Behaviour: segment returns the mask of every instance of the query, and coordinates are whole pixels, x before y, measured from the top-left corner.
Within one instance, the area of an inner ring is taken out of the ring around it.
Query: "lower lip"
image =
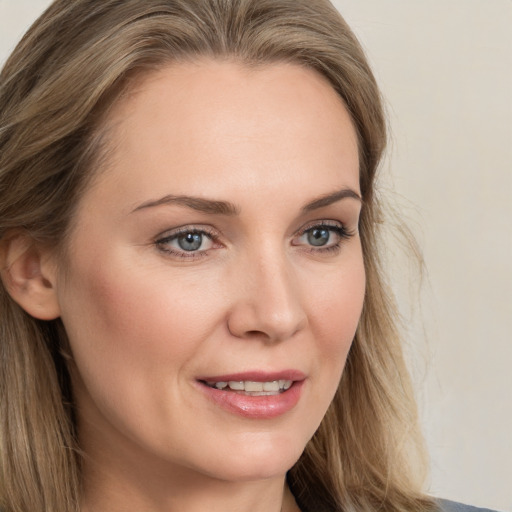
[[[256,419],[270,419],[278,417],[293,409],[300,399],[302,388],[304,381],[294,381],[291,387],[287,390],[275,395],[255,396],[243,394],[231,391],[220,390],[199,382],[201,389],[207,396],[212,401],[227,411],[247,418]]]

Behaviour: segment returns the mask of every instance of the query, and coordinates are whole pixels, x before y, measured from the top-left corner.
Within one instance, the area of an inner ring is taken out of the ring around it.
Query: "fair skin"
[[[108,120],[112,155],[79,203],[64,262],[46,266],[45,288],[56,297],[46,316],[60,315],[68,334],[74,361],[71,370],[77,407],[80,442],[86,454],[84,510],[98,512],[136,510],[155,512],[298,511],[297,505],[285,484],[285,472],[294,464],[318,426],[337,388],[362,309],[365,279],[358,225],[360,211],[357,140],[349,115],[335,91],[316,72],[289,64],[272,64],[251,69],[236,62],[204,61],[171,65],[137,82],[136,87],[115,107]],[[244,389],[236,391],[222,381],[244,381]],[[255,395],[248,390],[265,382],[266,390]]]

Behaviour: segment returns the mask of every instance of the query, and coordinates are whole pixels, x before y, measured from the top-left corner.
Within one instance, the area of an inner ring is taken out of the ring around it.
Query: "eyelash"
[[[178,239],[180,236],[189,234],[206,236],[207,239],[211,240],[214,245],[222,246],[218,241],[217,243],[218,236],[215,231],[204,226],[197,228],[193,226],[184,226],[186,227],[179,228],[175,230],[170,234],[156,240],[155,244],[159,250],[173,257],[180,259],[197,259],[207,256],[210,249],[197,251],[176,250],[170,247],[171,242]]]
[[[324,220],[308,225],[300,230],[298,234],[294,238],[303,236],[309,232],[311,232],[316,229],[321,230],[328,230],[331,234],[333,233],[338,236],[338,240],[330,245],[324,246],[310,246],[306,251],[313,254],[326,254],[339,252],[343,241],[349,240],[356,234],[349,230],[342,224],[338,222]]]
[[[218,240],[218,234],[216,231],[203,226],[199,228],[192,226],[186,226],[176,230],[169,234],[155,240],[155,244],[160,251],[176,258],[186,260],[202,258],[208,256],[210,250],[216,246],[221,248],[222,244]],[[343,241],[352,238],[355,233],[350,231],[341,223],[327,220],[308,225],[300,230],[294,237],[294,239],[299,238],[315,230],[327,230],[330,234],[334,233],[339,238],[336,242],[326,246],[316,246],[310,245],[306,252],[314,254],[322,254],[335,253],[339,251]],[[211,241],[214,247],[208,249],[188,251],[184,250],[176,250],[170,247],[170,243],[176,240],[183,235],[199,235],[204,236]],[[293,244],[297,246],[301,244]]]

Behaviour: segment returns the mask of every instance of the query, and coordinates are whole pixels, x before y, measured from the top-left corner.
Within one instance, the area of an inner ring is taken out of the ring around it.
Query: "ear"
[[[40,248],[32,238],[26,233],[17,233],[3,239],[0,244],[0,276],[6,289],[12,298],[16,302],[28,313],[35,318],[43,320],[52,320],[60,316],[60,309],[57,298],[56,287],[56,265],[49,250]]]

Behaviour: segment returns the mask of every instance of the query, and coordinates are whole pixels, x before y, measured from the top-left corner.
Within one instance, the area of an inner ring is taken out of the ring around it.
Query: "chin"
[[[284,477],[288,471],[297,461],[301,454],[299,453],[296,457],[292,457],[284,459],[278,459],[271,457],[261,460],[250,459],[243,462],[234,464],[233,466],[220,468],[216,473],[211,475],[220,480],[235,482],[242,482],[257,481]]]
[[[206,470],[210,475],[222,480],[238,482],[268,479],[284,476],[291,467],[297,462],[305,447],[305,442],[294,442],[289,437],[285,439],[272,440],[248,439],[242,449],[237,442],[226,454],[212,454],[211,461],[201,461],[212,463],[207,465],[214,470]]]

